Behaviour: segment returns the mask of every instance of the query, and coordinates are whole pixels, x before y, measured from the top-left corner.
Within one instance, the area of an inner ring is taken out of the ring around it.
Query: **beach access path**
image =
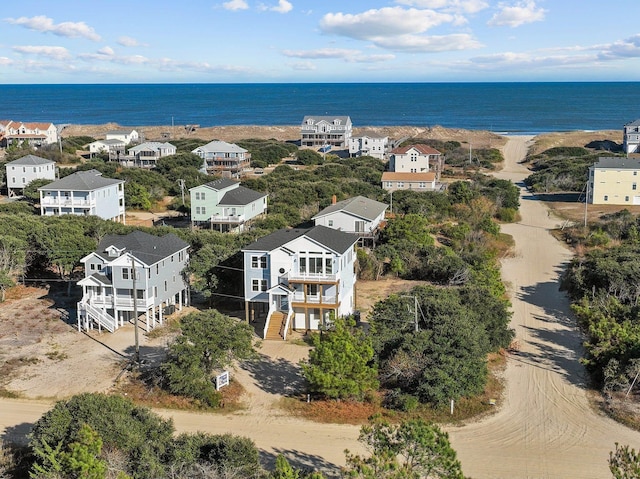
[[[612,421],[592,409],[588,400],[583,367],[579,364],[581,337],[574,323],[566,296],[558,288],[558,277],[572,253],[550,235],[550,230],[560,223],[536,197],[525,190],[521,183],[528,172],[520,162],[526,153],[532,137],[510,136],[503,149],[506,161],[503,169],[496,176],[514,181],[521,189],[521,221],[501,226],[504,232],[514,237],[515,253],[502,261],[502,271],[513,305],[512,324],[520,350],[508,357],[505,374],[506,390],[495,414],[477,422],[458,427],[447,427],[453,446],[458,452],[466,476],[474,478],[532,479],[609,478],[608,457],[616,442],[637,448],[640,443],[640,434]],[[172,418],[178,432],[233,433],[253,439],[267,463],[272,463],[277,454],[282,453],[297,467],[319,468],[334,477],[344,462],[344,448],[360,454],[364,449],[357,441],[359,426],[320,424],[289,416],[276,403],[299,382],[298,361],[308,354],[304,346],[276,342],[264,342],[259,363],[234,372],[235,377],[246,389],[246,409],[233,414],[210,414],[171,410],[157,410],[163,417]],[[113,381],[113,368],[107,376],[106,384],[101,383],[99,375],[90,370],[104,360],[110,364],[131,352],[130,333],[112,335],[104,334],[99,339],[106,348],[89,347],[97,341],[77,334],[73,336],[82,364],[72,363],[72,357],[54,365],[54,370],[33,372],[20,379],[18,390],[30,392],[30,396],[63,397],[74,392],[76,382],[85,390],[101,391]],[[35,421],[52,406],[52,402],[27,399],[0,399],[0,438],[23,439]],[[65,374],[77,379],[63,381]],[[100,356],[91,356],[97,348]]]

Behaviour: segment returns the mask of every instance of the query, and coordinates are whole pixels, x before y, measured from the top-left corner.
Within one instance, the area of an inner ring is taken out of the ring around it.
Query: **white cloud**
[[[235,11],[240,10],[245,10],[249,8],[249,6],[245,0],[231,0],[223,3],[223,7],[227,10]]]
[[[97,51],[98,54],[106,56],[115,56],[115,52],[111,47],[107,46],[106,46]]]
[[[415,33],[422,33],[435,26],[454,21],[455,17],[449,14],[442,14],[430,10],[408,9],[400,7],[386,7],[381,9],[372,9],[359,14],[330,13],[325,15],[320,22],[320,28],[324,32],[362,40]]]
[[[285,56],[289,57],[311,59],[320,59],[343,58],[348,58],[360,54],[359,50],[337,49],[325,48],[327,49],[303,50],[286,50],[282,52]]]
[[[547,11],[537,7],[535,1],[529,0],[527,1],[519,2],[513,5],[499,4],[500,11],[489,20],[488,24],[494,26],[508,26],[513,28],[525,24],[543,20]]]
[[[313,63],[309,62],[298,62],[294,63],[290,63],[289,65],[293,70],[300,71],[313,71],[317,70],[317,68]]]
[[[67,49],[63,47],[53,46],[15,46],[11,49],[18,53],[29,55],[34,55],[49,58],[53,60],[65,60],[71,57]]]
[[[28,29],[48,33],[53,33],[54,35],[66,37],[83,37],[93,41],[100,41],[101,37],[96,33],[94,29],[83,22],[66,22],[54,24],[53,19],[43,16],[35,16],[30,18],[26,17],[21,17],[16,19],[10,18],[4,20],[8,23],[23,26]]]
[[[395,55],[391,54],[375,54],[373,55],[367,55],[349,58],[350,63],[380,63],[390,61],[396,59]]]
[[[278,0],[278,5],[276,6],[271,7],[267,7],[267,10],[275,12],[284,14],[290,12],[293,8],[293,6],[289,1],[285,0]]]
[[[453,35],[435,36],[404,35],[388,38],[371,39],[379,47],[395,51],[419,53],[434,52],[455,51],[480,48],[482,44],[476,40],[471,35],[465,34],[451,34]]]
[[[117,43],[122,46],[127,47],[132,47],[141,46],[141,44],[134,38],[127,36],[122,36],[118,38]]]
[[[6,57],[0,57],[0,66],[4,66],[11,65],[15,62],[11,59]]]
[[[489,4],[483,0],[396,0],[396,3],[413,7],[429,9],[433,9],[463,13],[476,13],[489,7]]]

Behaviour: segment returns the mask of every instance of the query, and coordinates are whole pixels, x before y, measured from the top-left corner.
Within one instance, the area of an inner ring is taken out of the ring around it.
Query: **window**
[[[253,279],[252,282],[252,291],[259,291],[260,289],[260,285],[259,280],[255,279]]]
[[[629,200],[629,196],[625,196],[625,201],[628,202]]]
[[[251,267],[254,268],[258,268],[259,260],[257,256],[252,256],[251,259]]]
[[[90,270],[92,270],[92,271],[96,269],[96,265],[92,263],[90,265]]]
[[[267,280],[261,280],[261,291],[267,291]]]
[[[604,201],[608,201],[608,195],[604,195]]]
[[[633,183],[632,186],[632,190],[636,190],[637,188],[637,183]]]
[[[309,296],[317,296],[319,291],[318,284],[310,284],[306,286],[308,287],[307,292]]]
[[[196,210],[196,214],[200,214],[201,211],[199,210],[201,210],[199,206],[198,206],[194,209]]]
[[[334,225],[333,222],[333,220],[328,220],[328,226],[331,227]]]
[[[136,290],[136,299],[140,300],[144,299],[144,290]]]
[[[268,257],[264,256],[260,258],[260,268],[262,269],[266,269],[267,267],[267,258]]]
[[[123,268],[122,271],[122,279],[127,280],[129,279],[129,268]]]
[[[332,274],[332,265],[333,263],[331,258],[325,258],[325,273],[328,274]]]
[[[167,281],[164,281],[164,291],[167,292],[168,288],[168,286]]]
[[[201,214],[205,215],[206,213],[206,207],[201,207]]]

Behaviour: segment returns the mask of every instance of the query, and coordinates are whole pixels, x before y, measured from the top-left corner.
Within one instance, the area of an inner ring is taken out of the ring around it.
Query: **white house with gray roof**
[[[352,123],[349,116],[304,116],[301,126],[301,146],[317,148],[328,146],[338,149],[348,148],[350,139],[352,135]]]
[[[244,248],[244,294],[248,321],[258,321],[265,339],[285,339],[292,329],[304,331],[324,329],[330,322],[331,317],[340,317],[352,314],[355,308],[356,258],[355,247],[359,236],[323,226],[315,226],[309,229],[282,229],[260,239]]]
[[[109,220],[125,223],[124,180],[106,178],[97,170],[93,169],[86,171],[80,171],[64,177],[38,189],[40,196],[41,214],[45,216],[62,215],[94,215]]]
[[[191,151],[203,159],[203,164],[202,168],[206,173],[210,174],[234,177],[239,177],[243,170],[250,166],[250,160],[251,156],[247,149],[242,148],[237,145],[218,140],[214,140]]]
[[[138,143],[140,140],[140,134],[134,129],[120,129],[116,130],[113,130],[106,133],[105,139],[109,140],[112,139],[119,140],[123,142],[127,145],[134,143]]]
[[[623,149],[625,153],[640,153],[640,119],[631,122],[624,125],[623,136]]]
[[[124,152],[126,146],[124,141],[120,139],[103,139],[101,140],[97,140],[87,145],[89,151],[91,156],[102,153],[109,153],[111,157],[112,152]]]
[[[113,332],[127,322],[143,315],[147,332],[163,322],[165,314],[170,313],[175,309],[180,309],[189,303],[187,276],[185,272],[189,258],[188,251],[189,245],[172,233],[161,237],[139,231],[135,231],[127,235],[108,235],[103,238],[95,251],[81,259],[85,271],[84,278],[77,283],[82,289],[82,298],[77,305],[77,322],[78,330],[87,330],[95,327]]]
[[[27,155],[16,160],[6,163],[6,177],[8,196],[14,196],[22,193],[23,189],[33,181],[38,179],[55,180],[56,171],[54,161],[33,155]]]
[[[315,225],[320,225],[346,232],[353,233],[359,236],[362,241],[369,239],[375,242],[378,233],[385,220],[385,215],[388,205],[384,203],[361,196],[353,197],[337,202],[335,195],[332,199],[332,204],[322,210],[312,218]]]
[[[267,194],[254,191],[240,185],[240,182],[229,178],[222,178],[190,189],[191,207],[191,217],[192,225],[216,228],[223,232],[233,230],[242,231],[247,222],[265,213],[267,206]]]
[[[171,155],[175,155],[177,150],[175,146],[166,142],[145,142],[128,149],[128,153],[126,157],[118,159],[120,162],[132,166],[146,168],[150,168],[155,167],[158,159]]]
[[[590,167],[587,188],[587,202],[591,204],[632,205],[640,205],[640,159],[623,157],[602,157]]]

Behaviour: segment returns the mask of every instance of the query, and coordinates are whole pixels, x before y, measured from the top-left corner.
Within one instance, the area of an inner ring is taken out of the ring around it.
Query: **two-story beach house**
[[[389,155],[389,171],[393,171],[399,173],[417,173],[433,171],[439,171],[439,167],[441,160],[441,153],[437,150],[427,145],[421,144],[416,144],[407,146],[394,148]]]
[[[239,177],[242,171],[250,166],[250,161],[251,155],[246,149],[242,148],[237,145],[218,140],[214,140],[191,151],[203,159],[203,163],[202,170],[209,174],[234,177]]]
[[[267,194],[254,191],[240,185],[240,182],[229,178],[222,178],[190,189],[191,209],[191,220],[193,226],[203,226],[217,229],[221,231],[229,231],[233,230],[242,231],[249,221],[265,213],[267,206]]]
[[[352,135],[352,123],[349,116],[304,116],[301,126],[301,146],[306,147],[320,148],[326,146],[338,149],[348,148],[350,139]]]
[[[389,146],[389,136],[370,134],[356,137],[351,137],[349,140],[349,152],[350,156],[369,156],[383,160]]]
[[[117,159],[121,154],[123,156],[126,146],[123,140],[117,139],[103,139],[101,140],[97,140],[87,145],[91,157],[97,154],[108,153],[111,160],[112,157]]]
[[[185,269],[189,259],[188,251],[189,245],[174,234],[170,234],[160,237],[139,231],[135,231],[127,235],[108,235],[103,238],[95,251],[81,259],[85,273],[84,278],[77,283],[82,289],[82,298],[77,305],[77,330],[87,330],[95,327],[113,332],[127,322],[143,315],[147,331],[162,323],[164,315],[189,304],[188,285]]]
[[[125,223],[124,180],[104,178],[98,170],[93,169],[86,171],[80,171],[64,177],[38,189],[40,195],[41,215],[45,216],[62,215],[70,214],[75,215],[94,215],[109,220]]]
[[[54,144],[58,142],[58,132],[57,128],[53,123],[39,122],[19,122],[8,120],[0,121],[0,146],[5,147],[15,144],[26,144],[35,148],[46,145]]]
[[[640,159],[636,159],[620,157],[601,157],[598,162],[589,168],[587,188],[587,202],[591,204],[636,205],[640,205]]]
[[[361,196],[352,197],[338,202],[335,196],[333,196],[331,205],[322,210],[312,218],[316,226],[320,225],[357,235],[360,239],[360,244],[370,243],[375,244],[379,231],[384,224],[386,211],[389,206],[384,203]]]
[[[355,309],[356,257],[355,247],[359,236],[323,226],[315,226],[309,229],[282,229],[260,239],[244,248],[244,294],[248,321],[258,321],[265,339],[285,339],[291,330],[319,330],[327,327],[332,317],[351,315]]]
[[[33,155],[27,155],[16,160],[6,163],[6,177],[8,196],[12,197],[21,194],[24,188],[29,185],[32,181],[39,179],[54,180],[56,174],[54,161],[43,158]]]
[[[111,140],[113,139],[122,141],[126,145],[137,143],[140,141],[140,134],[134,129],[121,129],[119,130],[113,130],[106,133],[105,138],[107,140]]]
[[[119,158],[120,163],[130,166],[146,168],[151,168],[156,166],[158,159],[171,155],[175,155],[177,150],[175,146],[166,142],[145,142],[128,149],[128,156]]]
[[[640,153],[640,119],[631,122],[624,125],[623,134],[623,149],[625,153]]]

